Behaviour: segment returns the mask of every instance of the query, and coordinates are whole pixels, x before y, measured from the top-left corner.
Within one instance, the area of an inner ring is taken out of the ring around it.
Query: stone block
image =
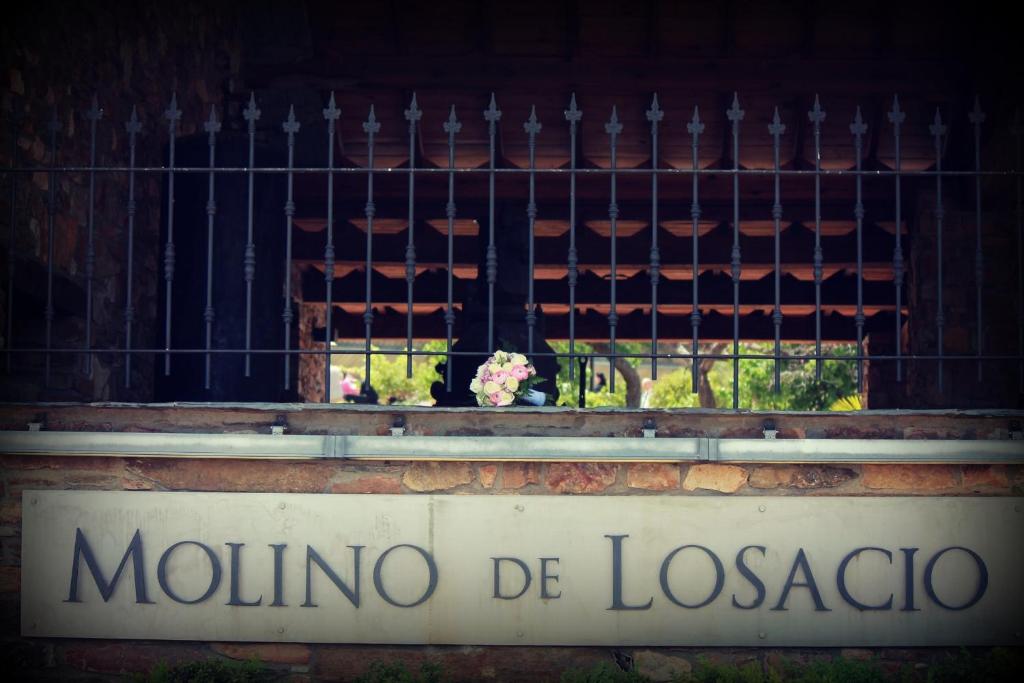
[[[548,466],[546,482],[549,489],[554,492],[575,494],[588,493],[600,493],[615,483],[618,471],[618,466],[614,464],[592,463],[553,463]]]
[[[478,478],[483,488],[490,489],[494,486],[498,471],[498,464],[483,464],[478,466]]]
[[[411,464],[402,477],[402,483],[408,488],[414,491],[421,492],[449,490],[459,486],[471,483],[473,479],[473,472],[471,467],[468,463],[458,462],[416,462]]]
[[[715,464],[698,464],[690,466],[683,482],[683,488],[688,491],[699,489],[713,490],[725,493],[735,493],[747,483],[748,477],[748,471],[740,466]]]
[[[862,485],[869,489],[911,492],[930,492],[954,489],[959,484],[958,468],[950,465],[865,464],[862,468]]]
[[[502,467],[502,485],[504,489],[519,489],[530,484],[537,484],[540,480],[540,463],[527,463],[505,462]]]
[[[655,491],[662,491],[678,489],[680,484],[680,465],[673,463],[639,463],[627,465],[626,479],[627,487]]]
[[[802,489],[834,488],[840,486],[856,477],[857,473],[850,468],[827,466],[799,465],[768,465],[756,467],[751,471],[747,484],[752,488],[765,489],[791,488]]]
[[[139,459],[128,463],[126,468],[129,474],[140,476],[171,490],[214,491],[321,493],[328,489],[328,483],[336,471],[336,464],[315,461],[279,462],[217,459]]]

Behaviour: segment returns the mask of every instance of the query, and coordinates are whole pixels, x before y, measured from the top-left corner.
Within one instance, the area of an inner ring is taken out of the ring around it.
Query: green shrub
[[[378,661],[372,663],[366,673],[356,678],[354,683],[443,683],[448,680],[444,674],[441,666],[435,663],[427,662],[422,665],[418,674],[411,673],[402,662],[384,662]]]
[[[890,680],[876,662],[837,658],[832,660],[813,662],[793,671],[791,675],[787,673],[785,680],[797,683],[883,683]]]
[[[650,679],[635,672],[627,672],[615,667],[608,663],[603,662],[586,671],[572,670],[564,672],[560,679],[561,683],[644,683],[650,681]]]
[[[136,676],[138,683],[253,683],[273,680],[275,674],[258,661],[252,660],[242,662],[220,659],[205,660],[179,663],[172,666],[160,661],[147,676]]]
[[[758,663],[750,662],[742,666],[732,664],[716,663],[704,658],[699,658],[697,667],[693,672],[681,678],[681,681],[697,683],[777,683],[783,679],[779,673],[770,668],[766,674]]]
[[[964,647],[957,653],[947,655],[927,668],[927,683],[995,683],[1019,681],[1024,676],[1024,651],[1018,648],[1011,650],[1004,648],[995,648],[982,654],[973,654]]]

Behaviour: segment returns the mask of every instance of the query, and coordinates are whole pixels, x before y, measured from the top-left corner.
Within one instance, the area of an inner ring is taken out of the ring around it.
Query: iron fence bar
[[[617,152],[616,148],[617,136],[622,130],[622,124],[618,121],[617,109],[614,105],[610,120],[605,126],[605,130],[610,139],[610,167],[612,171],[610,178],[610,201],[609,208],[610,230],[610,311],[608,317],[610,350],[613,358],[616,350],[616,329],[618,318],[616,310],[617,261],[616,244],[618,210],[616,190],[616,184]],[[609,374],[609,393],[615,393],[615,367],[613,361]]]
[[[652,173],[651,178],[652,183],[651,236],[650,263],[651,297],[651,346],[652,360],[651,371],[653,380],[657,380],[657,360],[656,356],[658,339],[657,319],[658,287],[660,276],[660,254],[658,246],[658,173]],[[658,123],[664,119],[664,113],[659,107],[656,92],[652,99],[651,109],[646,112],[646,117],[651,125],[651,141],[652,157],[651,168],[656,171],[658,167]]]
[[[575,378],[575,365],[573,361],[575,353],[575,299],[578,274],[578,254],[576,246],[576,144],[576,127],[582,116],[582,111],[577,108],[575,95],[573,92],[568,109],[564,111],[564,115],[569,124],[570,146],[570,169],[569,216],[569,246],[567,258],[569,304],[568,302],[569,350],[569,378],[571,383]],[[580,375],[581,392],[586,377],[585,372]]]
[[[497,276],[497,255],[495,243],[495,193],[496,149],[495,140],[497,123],[501,117],[501,111],[497,109],[494,93],[492,93],[488,109],[484,110],[484,118],[488,122],[489,154],[488,180],[489,184],[488,202],[489,232],[485,266],[488,291],[488,320],[487,324],[488,336],[488,353],[492,353],[495,349],[494,336],[494,311],[495,287]]]
[[[125,388],[131,388],[131,365],[132,355],[130,351],[132,343],[132,335],[135,312],[133,301],[134,226],[136,210],[135,189],[136,136],[141,131],[142,125],[138,119],[136,107],[133,105],[129,121],[124,124],[128,136],[129,156],[127,213],[127,253],[124,320],[125,324]]]
[[[87,377],[92,378],[92,356],[88,353],[92,339],[92,320],[93,298],[92,294],[95,271],[95,244],[94,240],[95,222],[95,180],[97,124],[104,114],[98,103],[97,97],[94,93],[90,108],[86,113],[86,118],[89,122],[90,136],[90,166],[93,170],[89,172],[88,206],[87,213],[87,239],[84,269],[85,280],[86,284],[85,337],[84,341],[86,352],[84,357],[85,373]]]
[[[167,214],[167,241],[165,245],[163,264],[164,268],[165,290],[165,350],[169,352],[171,348],[172,318],[171,309],[173,297],[173,284],[175,265],[175,247],[173,239],[174,219],[174,185],[175,147],[178,122],[181,118],[182,112],[177,106],[176,93],[172,93],[172,98],[164,115],[168,122],[169,148]],[[167,353],[164,357],[164,376],[170,376],[171,354]]]
[[[213,305],[213,285],[214,237],[216,210],[215,185],[215,173],[211,170],[216,167],[216,135],[221,129],[221,124],[217,119],[215,105],[211,105],[209,118],[204,124],[204,130],[208,136],[208,154],[210,171],[208,179],[208,200],[206,208],[207,218],[207,252],[206,275],[206,304],[203,315],[205,326],[205,341],[207,350],[212,348],[212,329],[215,318],[215,309]],[[211,356],[208,352],[204,359],[204,388],[208,391],[211,387]]]
[[[901,172],[901,147],[900,128],[907,115],[900,109],[898,97],[894,95],[893,108],[888,114],[888,120],[893,124],[895,151],[895,243],[893,258],[893,278],[895,290],[896,306],[894,343],[897,358],[896,365],[896,382],[902,382],[902,362],[900,358],[902,351],[901,335],[902,325],[902,300],[903,268],[902,239]]]
[[[13,323],[14,301],[16,233],[17,175],[12,173],[9,177],[10,213],[7,260],[8,270],[7,299],[7,312],[5,344],[8,348],[13,345]],[[15,167],[18,163],[18,156],[19,118],[16,103],[12,100],[10,125],[11,131],[11,156],[10,167]],[[12,355],[8,352],[6,356],[6,371],[9,375],[12,371]]]
[[[285,347],[286,351],[290,349],[291,333],[291,326],[294,319],[292,304],[291,283],[293,218],[295,213],[294,194],[293,190],[294,178],[293,174],[290,170],[287,176],[287,197],[284,209],[286,218],[286,250],[284,268],[284,300],[282,317]],[[299,132],[301,125],[296,119],[294,113],[294,107],[290,105],[288,117],[282,124],[282,130],[287,134],[288,158],[289,169],[294,165],[295,135]],[[290,359],[284,355],[284,380],[283,387],[286,391],[290,389]]]
[[[979,175],[975,175],[975,226],[976,230],[975,253],[976,331],[976,352],[978,356],[977,375],[977,381],[981,382],[983,378],[982,363],[983,343],[984,343],[982,290],[984,277],[984,263],[982,243],[981,209],[981,179]],[[981,111],[979,98],[975,96],[974,106],[968,117],[973,127],[975,172],[980,171],[981,165],[981,124],[985,121],[986,115]]]
[[[937,292],[936,315],[937,351],[941,357],[944,351],[944,339],[945,311],[943,303],[943,228],[944,210],[942,196],[942,176],[936,176],[936,203],[935,210],[936,232],[936,288]],[[929,126],[929,130],[934,137],[935,163],[937,169],[941,171],[942,161],[942,138],[948,128],[942,123],[940,109],[936,108],[933,124]],[[937,387],[940,395],[944,394],[944,372],[943,361],[940,356],[938,363]]]
[[[821,289],[823,270],[823,257],[821,245],[821,125],[826,117],[826,112],[821,109],[819,98],[816,94],[813,107],[808,113],[808,118],[813,124],[813,130],[815,149],[815,237],[813,257],[813,273],[815,288],[815,355],[820,358],[821,352]],[[819,358],[815,361],[815,379],[820,382],[822,378],[822,362]]]
[[[535,198],[536,145],[536,135],[542,130],[542,124],[538,122],[534,106],[531,106],[530,118],[524,124],[524,131],[528,134],[529,176],[529,197],[527,206],[528,226],[528,271],[529,269],[527,308],[525,317],[527,328],[527,342],[528,354],[532,355],[534,348],[534,336],[537,317],[535,312],[534,291],[534,267],[535,253],[534,234],[537,209]]]
[[[694,172],[692,176],[692,202],[691,206],[692,234],[692,309],[690,318],[692,334],[692,359],[691,363],[692,385],[692,393],[696,394],[699,390],[699,330],[701,323],[701,315],[699,307],[699,221],[701,214],[701,208],[699,202],[699,176],[696,172],[699,165],[699,137],[703,132],[706,126],[700,121],[699,108],[695,105],[692,119],[687,125],[687,131],[692,137],[691,149],[692,153],[692,165]]]
[[[244,278],[246,289],[245,345],[247,349],[251,349],[252,307],[252,291],[256,264],[254,238],[254,175],[251,170],[255,164],[255,134],[256,122],[260,117],[261,113],[256,104],[254,93],[251,93],[249,103],[243,112],[243,116],[247,123],[248,135],[248,156],[249,160],[247,218],[247,240],[244,251]],[[244,361],[244,377],[251,377],[251,357],[246,355]]]
[[[325,336],[324,403],[331,403],[331,347],[333,336],[332,311],[335,253],[333,240],[334,182],[334,166],[335,130],[340,111],[336,105],[334,93],[332,91],[327,107],[321,111],[327,124],[328,139],[327,190],[327,223],[325,229],[324,273],[326,285]]]
[[[455,318],[453,303],[453,270],[454,248],[454,222],[456,215],[456,205],[454,199],[454,174],[450,173],[448,177],[448,200],[446,206],[447,228],[447,283],[447,300],[444,318],[446,329],[446,390],[451,393],[452,387],[452,362],[453,330]],[[448,119],[443,125],[443,129],[448,135],[448,145],[449,169],[455,166],[455,136],[460,132],[462,125],[457,121],[454,104],[452,105]]]
[[[418,109],[415,92],[413,94],[409,109],[404,110],[404,116],[408,122],[409,144],[408,209],[408,240],[405,255],[405,269],[407,288],[407,316],[406,325],[407,329],[406,346],[408,352],[406,374],[407,379],[412,377],[413,369],[413,355],[411,354],[413,341],[413,309],[414,285],[416,274],[416,255],[414,239],[415,151],[415,137],[417,124],[422,117],[422,112]]]
[[[863,309],[863,221],[865,213],[862,197],[862,177],[859,172],[862,166],[863,154],[863,136],[867,130],[867,125],[863,120],[859,104],[856,108],[854,119],[849,128],[854,137],[856,176],[856,194],[854,212],[856,223],[856,253],[857,271],[856,278],[857,304],[855,318],[857,352],[858,357],[863,354],[863,333],[866,320]],[[863,378],[863,362],[858,358],[857,365],[857,387],[858,393],[862,393],[864,389]]]
[[[780,179],[778,172],[780,168],[780,138],[787,128],[781,121],[777,107],[775,107],[772,122],[767,126],[773,141],[773,167],[776,171],[774,178],[774,200],[772,208],[774,239],[774,266],[773,270],[774,298],[774,308],[772,317],[774,332],[773,390],[778,395],[781,391],[781,329],[783,318],[781,307],[781,223],[782,213]],[[820,303],[816,310],[820,310]],[[821,352],[819,347],[816,352]]]
[[[45,356],[44,383],[46,387],[50,387],[51,369],[52,326],[55,315],[53,301],[54,258],[55,254],[54,240],[55,235],[56,191],[56,174],[52,171],[48,173],[47,194],[47,267],[46,303],[44,312],[45,322]],[[55,106],[51,112],[51,117],[48,124],[49,140],[49,150],[52,163],[56,166],[57,144],[57,133],[60,129]]]
[[[371,358],[373,313],[372,304],[372,258],[373,224],[376,211],[374,200],[373,184],[374,176],[374,145],[375,135],[379,132],[381,125],[376,119],[374,107],[371,103],[368,119],[362,125],[363,130],[367,135],[368,160],[367,165],[367,201],[365,209],[365,214],[367,222],[366,239],[365,307],[363,316],[365,331],[364,384],[367,391],[371,386]]]
[[[1020,353],[1024,356],[1024,197],[1022,193],[1021,178],[1019,174],[1015,179],[1016,201],[1016,224],[1018,275],[1018,346]],[[1015,139],[1015,168],[1020,169],[1022,162],[1021,137],[1024,131],[1022,127],[1020,109],[1015,112],[1014,122],[1011,129],[1011,133]],[[1019,365],[1019,392],[1024,394],[1024,362]]]
[[[732,128],[733,152],[733,242],[730,263],[733,282],[733,297],[734,301],[733,322],[733,348],[736,355],[733,359],[732,396],[733,409],[738,409],[739,391],[739,313],[740,297],[741,255],[739,239],[739,132],[739,122],[744,118],[744,111],[739,108],[738,93],[734,93],[732,104],[726,113]]]

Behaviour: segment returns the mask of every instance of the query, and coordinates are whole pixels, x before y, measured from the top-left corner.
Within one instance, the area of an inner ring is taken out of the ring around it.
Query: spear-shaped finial
[[[380,131],[380,123],[376,120],[374,105],[371,103],[367,121],[362,124],[363,131],[372,137],[375,134]]]
[[[787,127],[781,121],[781,119],[777,105],[774,109],[772,121],[768,127],[770,134],[776,139],[784,133]]]
[[[901,110],[898,98],[898,95],[894,95],[892,109],[887,115],[888,120],[892,123],[897,130],[906,117],[906,113]]]
[[[532,139],[535,135],[541,131],[542,125],[538,120],[536,115],[535,106],[531,104],[531,112],[529,118],[524,124],[524,131],[528,133]]]
[[[687,130],[691,135],[698,136],[704,132],[705,124],[701,122],[699,114],[699,107],[695,105],[691,121],[687,125]]]
[[[974,99],[973,109],[969,114],[969,119],[971,123],[978,126],[986,120],[986,116],[981,110],[979,97],[976,95]]]
[[[623,127],[618,118],[617,113],[617,108],[614,104],[609,122],[605,126],[605,131],[613,138],[621,132]]]
[[[129,135],[133,136],[141,131],[142,125],[138,118],[136,105],[133,105],[129,120],[125,124],[126,131]]]
[[[575,93],[572,93],[569,108],[563,112],[566,120],[573,124],[582,119],[582,111],[578,109],[576,100]]]
[[[947,128],[942,121],[940,108],[937,107],[935,113],[933,123],[929,126],[929,130],[933,136],[937,138],[937,142],[945,133]]]
[[[663,120],[664,112],[660,109],[658,99],[657,93],[654,92],[650,109],[646,111],[646,119],[652,123],[652,129],[656,127],[657,123]]]
[[[855,111],[855,116],[853,121],[850,125],[849,128],[852,134],[856,136],[861,136],[865,134],[868,127],[866,123],[864,123],[860,106],[858,105]]]
[[[497,109],[495,94],[492,91],[490,102],[488,108],[484,112],[484,117],[489,123],[493,124],[501,119],[502,112]]]
[[[462,124],[457,119],[454,103],[450,108],[449,116],[447,120],[443,125],[444,131],[449,134],[449,142],[453,143],[455,134],[461,131]]]
[[[329,98],[328,106],[323,109],[323,116],[327,121],[332,122],[336,121],[340,116],[340,109],[336,106],[335,93],[332,91]]]
[[[257,108],[255,99],[254,92],[251,92],[250,99],[246,107],[243,111],[243,118],[248,122],[250,130],[255,129],[255,122],[261,117],[261,111]]]
[[[300,129],[301,125],[300,122],[296,119],[294,111],[294,105],[290,105],[288,116],[285,122],[282,123],[282,129],[286,134],[287,132],[290,142],[293,137]]]
[[[203,126],[204,130],[209,134],[211,143],[212,142],[216,133],[220,132],[222,124],[217,119],[215,105],[211,105],[210,113],[208,119]]]
[[[826,116],[826,112],[821,107],[819,97],[816,93],[812,109],[808,113],[808,119],[817,126],[825,120]]]
[[[176,96],[176,92],[172,92],[172,97],[167,109],[164,111],[164,116],[172,125],[177,121],[181,119],[182,111],[178,107]]]
[[[743,119],[745,114],[744,110],[740,109],[738,98],[738,93],[734,92],[734,97],[730,107],[727,111],[727,118],[731,121],[735,123]]]
[[[413,125],[422,118],[422,111],[418,109],[416,94],[414,91],[409,108],[403,111],[405,118]]]

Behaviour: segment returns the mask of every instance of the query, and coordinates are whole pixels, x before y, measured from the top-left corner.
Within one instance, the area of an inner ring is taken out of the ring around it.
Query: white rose
[[[519,386],[519,381],[515,378],[510,375],[506,379],[504,385],[506,389],[513,392],[517,390]]]
[[[501,390],[501,386],[497,383],[492,381],[489,381],[483,385],[483,391],[487,394],[492,394]]]
[[[471,392],[475,393],[479,393],[482,387],[482,383],[479,378],[474,378],[471,382],[469,387]]]
[[[528,361],[525,355],[517,353],[510,354],[510,362],[515,365],[526,365]]]

